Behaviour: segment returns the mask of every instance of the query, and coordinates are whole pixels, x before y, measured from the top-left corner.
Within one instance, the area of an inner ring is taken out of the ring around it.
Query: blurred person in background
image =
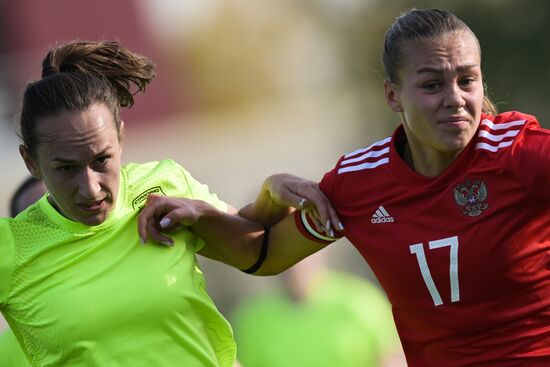
[[[16,190],[12,196],[10,200],[10,216],[15,217],[29,206],[34,203],[45,194],[47,190],[43,182],[31,176],[30,176],[21,183]]]
[[[282,289],[271,289],[238,304],[231,320],[238,348],[238,358],[245,367],[272,367],[335,366],[344,367],[405,366],[404,359],[391,314],[391,308],[384,294],[378,287],[367,280],[351,274],[331,269],[327,263],[328,251],[322,251],[296,264],[282,274]]]
[[[277,274],[333,242],[341,229],[369,264],[392,304],[393,315],[408,365],[414,367],[439,366],[484,366],[545,367],[550,365],[550,199],[550,131],[542,129],[534,116],[512,111],[499,114],[486,96],[481,68],[481,49],[475,34],[461,19],[446,11],[435,9],[413,9],[399,16],[386,33],[383,57],[386,79],[384,83],[386,101],[402,122],[392,136],[342,156],[334,169],[325,174],[319,185],[291,175],[273,175],[266,180],[256,201],[240,210],[241,216],[259,221],[269,228],[264,254],[254,270],[257,275]],[[307,192],[316,192],[319,188],[328,198],[337,212],[326,216],[326,208],[299,210],[277,223],[274,219],[287,209],[282,204],[300,207]],[[178,208],[170,198],[164,198],[145,210],[145,222],[155,222],[155,216],[178,223]]]
[[[29,206],[35,202],[46,193],[46,189],[42,181],[30,176],[20,184],[11,198],[10,203],[10,216],[15,217]],[[5,367],[25,367],[30,365],[24,353],[18,343],[16,338],[11,330],[8,329],[0,333],[0,366]]]

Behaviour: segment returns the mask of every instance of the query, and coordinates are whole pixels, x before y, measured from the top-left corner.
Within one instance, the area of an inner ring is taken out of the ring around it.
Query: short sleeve
[[[513,168],[518,178],[530,193],[539,198],[546,201],[550,201],[550,190],[548,190],[550,183],[550,131],[540,127],[536,121],[530,121],[515,141],[510,157]]]
[[[0,219],[0,306],[6,303],[7,301],[13,271],[15,255],[15,250],[13,238],[11,231],[10,220],[6,218],[4,219]]]
[[[337,232],[335,237],[328,236],[324,233],[318,232],[312,220],[307,212],[302,210],[298,210],[294,212],[295,223],[297,228],[303,236],[312,241],[320,243],[325,245],[333,242],[342,237],[342,232]],[[333,169],[325,174],[319,184],[321,190],[329,200],[330,202],[334,204],[334,184],[337,172],[336,170],[338,165]]]
[[[341,157],[335,167],[331,170],[325,173],[323,177],[319,183],[319,186],[321,190],[333,204],[334,201],[334,194],[336,181],[338,172],[337,170],[340,164],[344,157]]]
[[[227,204],[218,198],[216,194],[210,192],[209,187],[205,184],[203,184],[198,181],[187,171],[182,167],[180,167],[185,178],[188,188],[191,193],[192,199],[204,201],[212,205],[218,209],[222,211],[227,212],[228,208]]]
[[[185,179],[187,186],[187,191],[191,194],[191,198],[197,200],[201,200],[208,203],[212,205],[216,208],[224,212],[227,212],[228,208],[227,204],[218,198],[216,194],[210,192],[209,187],[205,184],[203,184],[198,181],[186,170],[183,167],[179,166],[182,173]],[[204,248],[205,243],[202,239],[197,237],[197,240],[193,247],[197,253],[203,246]]]

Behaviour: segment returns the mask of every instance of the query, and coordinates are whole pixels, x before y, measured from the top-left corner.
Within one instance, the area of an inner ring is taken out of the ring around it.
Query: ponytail
[[[36,133],[36,123],[38,119],[64,112],[71,112],[82,111],[94,103],[103,103],[112,111],[117,131],[121,134],[120,107],[131,107],[134,102],[133,96],[139,92],[144,92],[145,88],[154,78],[154,64],[145,57],[134,53],[114,41],[95,42],[91,41],[74,41],[69,43],[52,48],[42,61],[42,79],[28,83],[24,93],[20,117],[20,136],[27,149],[33,154],[36,146],[39,142]]]

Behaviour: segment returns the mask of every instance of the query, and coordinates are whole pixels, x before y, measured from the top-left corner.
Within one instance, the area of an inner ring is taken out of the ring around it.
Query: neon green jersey
[[[25,355],[21,349],[19,345],[17,340],[10,329],[0,332],[0,366],[5,367],[28,367],[29,363]]]
[[[316,278],[303,302],[295,302],[287,293],[280,291],[260,295],[238,306],[232,318],[232,322],[238,347],[238,359],[245,367],[304,367],[308,366],[323,367],[356,367],[379,366],[381,357],[400,347],[399,341],[392,318],[391,307],[380,289],[361,278],[349,274],[326,270]]]
[[[120,190],[116,205],[104,223],[91,227],[69,220],[58,213],[49,203],[46,196],[15,218],[0,219],[0,307],[33,366],[211,366],[230,367],[235,359],[235,346],[231,328],[206,293],[204,279],[198,266],[195,254],[203,245],[202,241],[187,228],[171,235],[176,244],[172,248],[151,244],[141,246],[137,231],[137,216],[148,194],[153,193],[204,200],[225,211],[227,206],[175,162],[167,160],[142,164],[129,164],[122,169]]]

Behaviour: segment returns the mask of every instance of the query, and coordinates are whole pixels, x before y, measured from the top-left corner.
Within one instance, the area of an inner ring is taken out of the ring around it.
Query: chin
[[[444,143],[449,153],[458,153],[462,151],[467,146],[471,139],[466,137],[465,137],[460,136],[453,139],[449,139],[448,141]]]

